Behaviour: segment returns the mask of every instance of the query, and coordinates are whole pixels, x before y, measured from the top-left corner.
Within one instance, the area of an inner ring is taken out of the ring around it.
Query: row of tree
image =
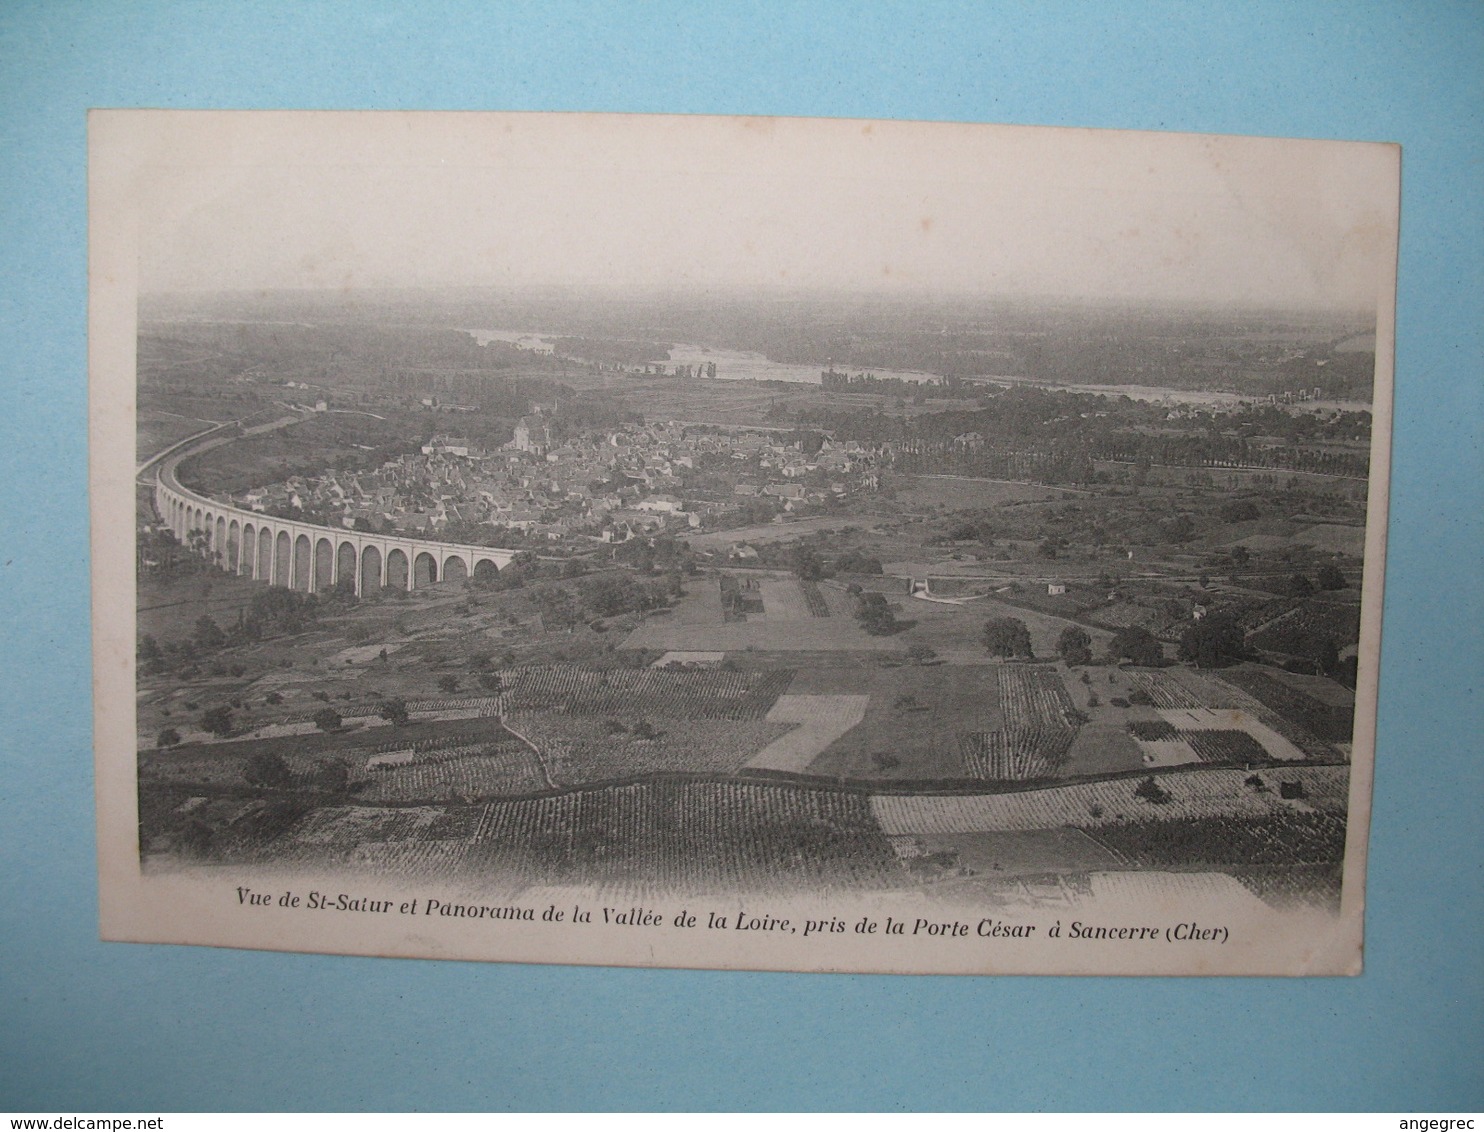
[[[1178,658],[1204,668],[1226,667],[1249,656],[1244,634],[1234,618],[1223,614],[1212,614],[1190,624],[1180,636]],[[983,630],[983,641],[990,655],[1005,658],[1033,659],[1034,651],[1029,629],[1022,619],[1011,617],[997,617],[987,621]],[[1163,645],[1148,629],[1135,626],[1118,630],[1110,641],[1107,658],[1111,662],[1126,660],[1138,666],[1157,667],[1166,663]],[[1086,665],[1094,662],[1091,637],[1083,628],[1073,625],[1063,629],[1057,640],[1057,654],[1068,665]]]

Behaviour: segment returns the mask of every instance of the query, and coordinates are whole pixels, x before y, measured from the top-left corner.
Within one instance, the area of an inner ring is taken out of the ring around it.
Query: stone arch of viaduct
[[[381,535],[285,520],[214,500],[182,487],[175,474],[179,456],[160,468],[154,489],[157,514],[183,545],[190,545],[192,532],[202,532],[201,551],[224,570],[279,586],[310,593],[329,591],[345,580],[353,583],[357,597],[390,585],[411,591],[440,581],[456,581],[504,568],[516,555],[512,550]]]

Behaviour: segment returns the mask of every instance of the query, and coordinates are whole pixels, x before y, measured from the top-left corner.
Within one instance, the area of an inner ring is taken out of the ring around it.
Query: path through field
[[[799,724],[794,730],[771,743],[745,765],[750,768],[801,772],[806,770],[812,761],[838,739],[863,720],[870,699],[869,695],[781,695],[765,718],[771,722],[785,722]]]

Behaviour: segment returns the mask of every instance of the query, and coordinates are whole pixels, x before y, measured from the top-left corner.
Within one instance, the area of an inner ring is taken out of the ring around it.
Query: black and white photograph
[[[1360,969],[1384,562],[1400,155],[1384,144],[912,122],[581,114],[117,111],[90,117],[90,376],[99,873],[105,938],[354,954],[645,966],[959,974],[1358,974]]]

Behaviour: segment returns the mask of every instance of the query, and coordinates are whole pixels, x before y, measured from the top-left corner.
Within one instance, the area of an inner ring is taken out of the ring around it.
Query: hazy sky
[[[93,120],[94,149],[129,173],[120,193],[136,211],[141,291],[565,284],[642,288],[772,286],[901,294],[1028,294],[1373,307],[1394,250],[1396,155],[1390,147],[1162,134],[846,121],[573,115],[479,115],[106,112]]]

